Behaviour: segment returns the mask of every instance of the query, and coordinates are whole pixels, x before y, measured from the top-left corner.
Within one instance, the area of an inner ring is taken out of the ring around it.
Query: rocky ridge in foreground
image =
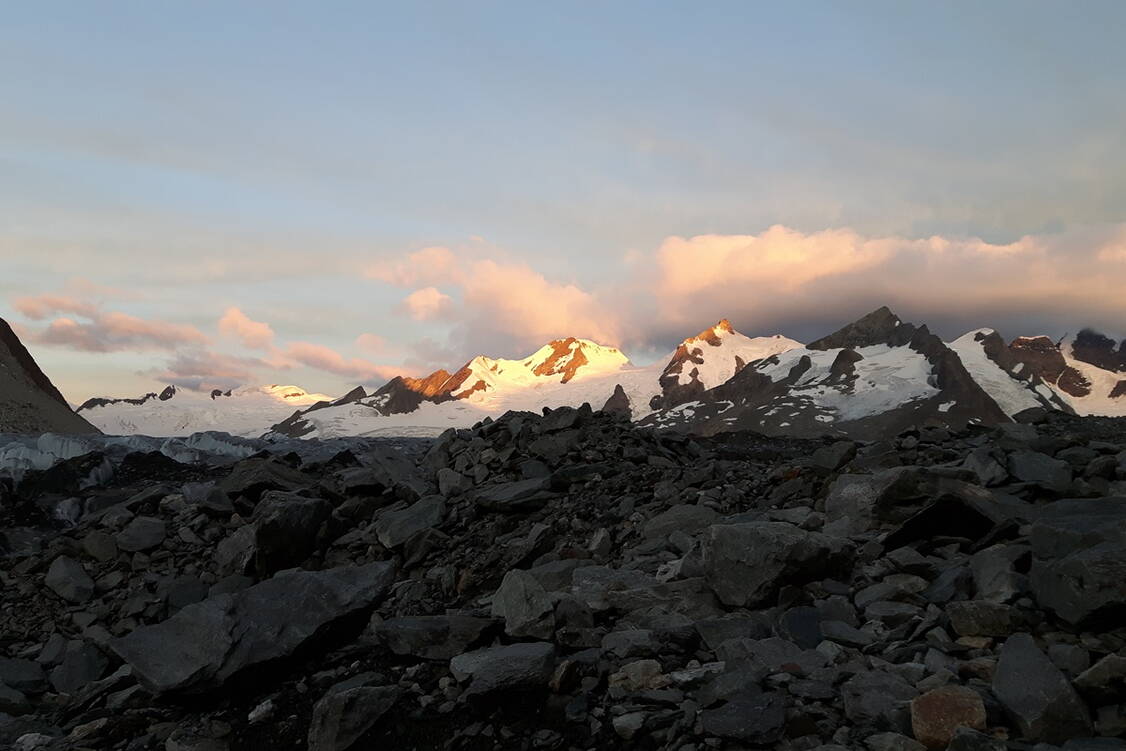
[[[262,453],[227,465],[183,464],[156,453],[119,456],[106,484],[80,489],[71,481],[107,458],[83,455],[0,484],[0,579],[5,592],[0,629],[0,747],[58,749],[448,748],[453,749],[955,749],[1105,749],[1126,747],[1126,433],[1122,420],[1031,411],[998,428],[915,428],[876,442],[786,439],[739,432],[704,438],[639,429],[610,413],[564,408],[543,414],[515,413],[429,441],[359,444],[326,460]]]

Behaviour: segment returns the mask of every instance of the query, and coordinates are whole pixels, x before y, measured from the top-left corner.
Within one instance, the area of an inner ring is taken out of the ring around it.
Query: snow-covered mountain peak
[[[561,382],[565,383],[579,374],[586,375],[616,371],[629,364],[628,358],[618,349],[601,345],[590,340],[569,337],[554,340],[538,350],[524,361],[524,365],[536,376],[548,376],[563,375]]]

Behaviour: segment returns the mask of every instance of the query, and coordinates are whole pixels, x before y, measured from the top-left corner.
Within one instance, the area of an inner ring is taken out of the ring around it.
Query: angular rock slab
[[[1126,497],[1108,497],[1092,499],[1066,499],[1050,504],[1031,528],[1033,560],[1030,576],[1032,591],[1037,601],[1067,622],[1077,624],[1102,620],[1113,623],[1126,613]]]
[[[361,687],[329,693],[314,706],[308,737],[308,751],[345,751],[350,748],[392,708],[402,693],[397,686]]]
[[[852,553],[847,541],[814,532],[808,532],[785,522],[753,522],[749,523],[711,526],[702,535],[701,561],[706,581],[723,603],[730,606],[743,607],[764,602],[778,590],[783,582],[798,585],[835,570]]]
[[[1011,636],[1002,647],[992,683],[993,692],[1004,707],[1024,739],[1059,744],[1071,738],[1086,737],[1092,734],[1092,724],[1087,707],[1065,676],[1037,646],[1029,634],[1022,633]]]
[[[164,622],[140,628],[110,643],[110,648],[132,667],[140,683],[151,693],[162,694],[174,691],[199,691],[220,686],[246,668],[288,656],[315,636],[319,630],[345,617],[376,605],[394,580],[394,565],[386,562],[357,566],[346,566],[318,572],[287,571],[235,594],[222,594],[188,606]]]
[[[514,689],[533,689],[545,687],[550,679],[554,668],[555,648],[551,643],[535,642],[488,648],[466,653],[453,658],[450,663],[450,670],[459,681],[472,680],[462,697],[467,697]]]
[[[371,627],[372,635],[386,645],[396,655],[407,655],[429,660],[448,660],[464,652],[466,648],[479,640],[484,632],[498,625],[495,619],[453,615],[436,615],[432,616],[405,616],[389,619]]]

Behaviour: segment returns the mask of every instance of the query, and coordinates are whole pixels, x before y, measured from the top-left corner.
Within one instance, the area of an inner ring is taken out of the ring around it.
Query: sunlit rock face
[[[97,429],[73,411],[63,396],[39,367],[6,321],[0,318],[0,433],[97,433]]]

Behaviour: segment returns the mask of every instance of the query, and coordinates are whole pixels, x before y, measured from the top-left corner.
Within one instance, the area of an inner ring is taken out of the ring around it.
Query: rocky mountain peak
[[[916,330],[913,325],[903,323],[901,319],[886,306],[882,306],[831,334],[806,345],[809,350],[824,350],[846,348],[852,349],[883,344],[891,346],[902,346],[910,341]]]

